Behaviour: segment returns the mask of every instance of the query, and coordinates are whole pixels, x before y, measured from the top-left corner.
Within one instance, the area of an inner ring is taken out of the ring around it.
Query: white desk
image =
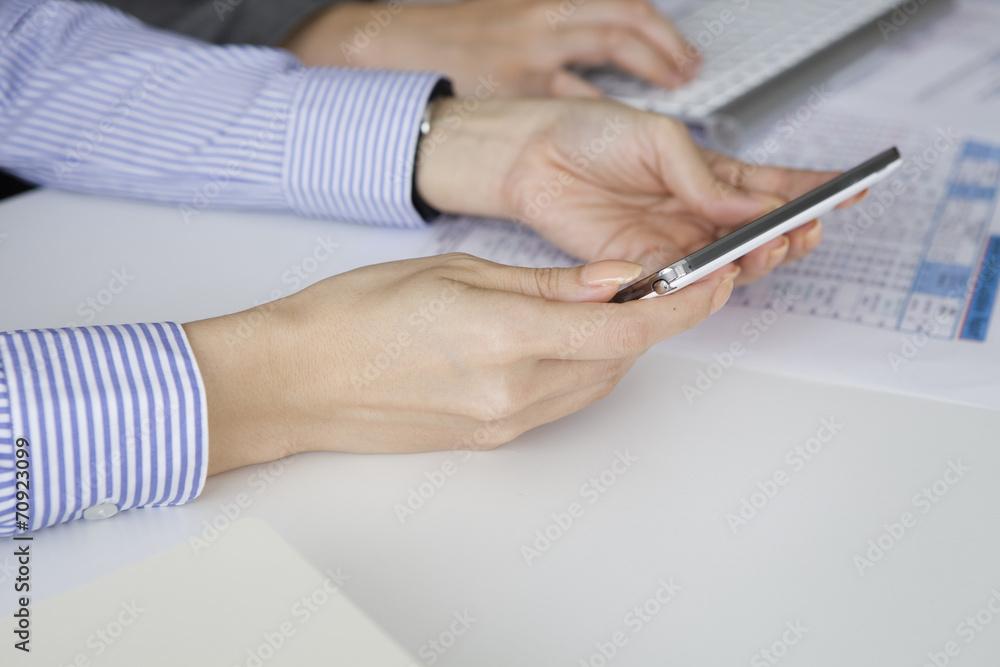
[[[462,461],[456,452],[403,456],[304,455],[290,462],[242,469],[210,479],[202,497],[183,507],[131,511],[102,522],[76,522],[41,531],[34,544],[33,576],[39,601],[189,540],[244,493],[251,501],[240,513],[266,520],[321,570],[338,567],[352,577],[343,590],[413,653],[448,628],[454,613],[468,610],[477,620],[436,665],[578,665],[621,631],[627,640],[610,665],[769,664],[757,652],[789,638],[786,621],[809,628],[781,660],[781,665],[917,665],[952,639],[960,644],[956,665],[981,665],[1000,654],[1000,617],[966,645],[955,626],[986,605],[1000,581],[999,413],[731,369],[694,407],[677,400],[677,387],[698,370],[695,363],[651,353],[641,360],[610,398],[578,414],[526,434],[506,447]],[[313,251],[319,235],[340,244],[339,253],[316,269],[315,279],[375,260],[381,234],[405,234],[262,214],[208,213],[186,226],[173,208],[40,191],[0,204],[0,328],[61,325],[76,319],[76,305],[105,286],[116,268],[135,277],[94,322],[191,319],[243,308],[285,285],[282,274]],[[573,502],[581,503],[583,514],[529,567],[521,549]],[[458,468],[416,514],[401,524],[393,507],[449,460]],[[861,577],[854,561],[905,511],[917,522]],[[726,518],[779,470],[789,479],[735,535]],[[924,514],[911,498],[944,475],[952,460],[970,469]],[[815,437],[825,417],[844,425],[799,471],[785,453]],[[637,458],[593,504],[580,487],[610,467],[619,451]],[[682,589],[640,628],[629,612],[655,595],[662,579]],[[12,611],[12,581],[3,574],[0,613]],[[58,641],[58,629],[40,629],[35,641]],[[4,540],[0,565],[10,565],[10,540]],[[211,622],[211,609],[195,610]]]

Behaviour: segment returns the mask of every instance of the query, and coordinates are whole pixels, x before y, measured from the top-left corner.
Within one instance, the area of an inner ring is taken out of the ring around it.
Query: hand
[[[666,298],[620,304],[605,303],[621,285],[638,277],[641,267],[629,262],[607,261],[569,269],[527,269],[502,266],[465,255],[454,254],[370,266],[329,278],[286,298],[249,311],[184,325],[205,383],[209,418],[209,474],[302,451],[320,450],[379,453],[495,447],[536,426],[571,413],[607,395],[639,355],[655,343],[692,327],[723,305],[732,290],[732,280],[715,275]],[[240,325],[251,321],[261,323],[247,338],[239,338]]]
[[[666,88],[674,88],[695,76],[699,62],[698,51],[646,0],[589,0],[579,3],[550,0],[467,0],[463,2],[436,4],[384,4],[350,3],[336,5],[300,27],[283,45],[308,65],[345,66],[383,69],[441,71],[452,79],[459,96],[473,95],[481,77],[499,83],[495,94],[507,97],[535,97],[544,96],[601,97],[599,89],[565,69],[569,65],[599,65],[609,62],[634,75]]]
[[[487,100],[471,112],[458,100],[435,103],[431,133],[420,145],[416,184],[422,196],[438,210],[516,219],[528,225],[573,256],[589,261],[605,258],[625,259],[641,263],[647,271],[655,271],[756,217],[821,184],[836,174],[749,165],[696,146],[683,125],[660,115],[640,112],[609,101]],[[759,278],[784,262],[797,259],[814,249],[821,239],[821,225],[815,220],[741,257],[738,285]]]

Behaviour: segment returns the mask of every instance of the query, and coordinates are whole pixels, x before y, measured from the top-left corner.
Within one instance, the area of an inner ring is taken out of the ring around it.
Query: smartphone
[[[902,161],[898,149],[893,147],[792,201],[752,221],[653,274],[624,287],[611,299],[609,303],[620,303],[665,295],[691,284],[769,241],[830,211],[838,204],[845,201],[883,179],[899,167]]]

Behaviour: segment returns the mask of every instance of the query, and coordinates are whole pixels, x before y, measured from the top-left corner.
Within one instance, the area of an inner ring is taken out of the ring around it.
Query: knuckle
[[[599,401],[609,396],[617,385],[617,379],[613,380],[610,380],[602,384],[595,393],[594,402]]]
[[[559,278],[559,273],[558,269],[552,268],[540,268],[533,271],[535,286],[539,294],[544,295],[551,295],[558,294]]]
[[[469,416],[487,426],[495,426],[495,430],[500,430],[503,424],[521,411],[522,407],[519,394],[502,374],[497,373],[486,383],[486,387],[483,393],[484,399],[473,404],[471,413]]]
[[[660,114],[657,114],[656,117],[662,129],[661,130],[668,138],[675,139],[688,135],[688,131],[686,125],[677,119]]]
[[[610,329],[610,340],[608,341],[612,354],[619,358],[632,356],[646,349],[649,345],[649,340],[651,336],[651,328],[648,322],[633,318],[622,318],[613,324]]]
[[[621,0],[622,10],[628,16],[633,19],[640,20],[646,20],[655,16],[656,13],[652,6],[645,0]]]
[[[621,49],[629,41],[629,36],[627,31],[617,26],[604,26],[599,29],[599,42],[602,48],[602,56],[609,57],[615,52]]]
[[[483,261],[478,258],[466,253],[456,252],[440,255],[441,265],[454,271],[463,272],[477,272],[482,269]]]
[[[620,357],[609,361],[607,372],[605,376],[605,381],[610,383],[612,387],[627,373],[633,363],[634,357]]]
[[[494,449],[511,441],[520,435],[521,430],[512,423],[508,422],[501,422],[492,429],[487,439],[486,448]]]
[[[469,362],[481,367],[497,367],[501,364],[522,358],[524,350],[524,340],[518,318],[523,318],[524,314],[515,304],[499,295],[485,295],[481,302],[483,309],[481,316],[467,321],[462,325],[465,333],[463,339],[470,342],[463,350]]]

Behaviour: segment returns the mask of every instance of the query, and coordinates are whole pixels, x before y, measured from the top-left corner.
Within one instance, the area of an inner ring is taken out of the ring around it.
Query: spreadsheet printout
[[[908,332],[922,331],[941,339],[985,340],[991,314],[971,307],[975,298],[992,300],[1000,260],[995,251],[997,237],[991,231],[1000,183],[1000,145],[958,137],[950,127],[906,129],[898,122],[860,118],[835,113],[812,119],[810,127],[788,138],[775,155],[782,164],[806,168],[837,168],[866,159],[873,147],[899,145],[905,165],[886,182],[876,187],[868,199],[851,209],[824,215],[824,241],[814,253],[738,291],[730,303],[748,307],[766,307],[777,293],[787,298],[790,312],[842,320],[875,327]],[[777,135],[750,142],[763,146]],[[761,149],[745,149],[744,158]]]

